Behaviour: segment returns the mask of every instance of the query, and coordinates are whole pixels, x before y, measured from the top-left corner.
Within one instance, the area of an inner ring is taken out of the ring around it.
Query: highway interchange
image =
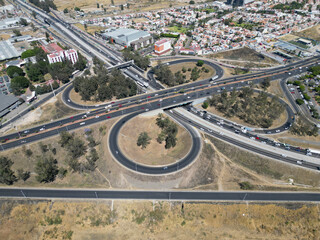
[[[67,87],[63,94],[63,99],[66,104],[74,108],[81,109],[85,109],[89,112],[85,114],[79,114],[70,118],[61,119],[50,123],[5,136],[0,137],[1,145],[0,150],[4,150],[16,147],[59,134],[62,131],[68,131],[117,117],[127,115],[118,122],[117,128],[113,128],[110,134],[110,138],[115,139],[122,125],[132,117],[143,112],[158,109],[169,109],[186,104],[191,103],[194,99],[204,98],[223,89],[230,91],[244,87],[249,84],[255,84],[259,83],[268,77],[271,80],[284,79],[291,75],[299,74],[306,71],[310,67],[319,64],[319,55],[296,63],[258,73],[221,79],[223,72],[219,66],[212,64],[219,78],[213,82],[208,79],[183,85],[157,91],[153,93],[145,94],[97,106],[83,106],[72,102],[69,97],[71,86]],[[295,164],[299,158],[288,158],[239,141],[224,136],[205,127],[198,122],[179,114],[175,111],[169,111],[168,114],[172,116],[180,122],[192,135],[194,141],[192,147],[194,151],[190,151],[189,155],[175,164],[159,168],[137,165],[128,159],[120,152],[116,141],[109,141],[111,151],[115,158],[122,164],[133,171],[149,174],[161,174],[170,173],[181,169],[187,166],[194,160],[198,153],[201,145],[200,140],[190,125],[200,129],[211,135],[233,144],[250,150],[271,158]],[[238,200],[237,196],[246,194],[248,200],[268,200],[268,194],[261,193],[232,193],[225,195],[219,193],[205,192],[202,199],[201,194],[196,197],[194,192],[188,192],[188,194],[171,192],[161,192],[159,195],[161,200],[166,194],[173,196],[177,195],[176,200],[181,196],[185,196],[188,200]],[[95,46],[86,39],[78,41],[79,45],[92,54],[106,60],[114,59],[118,57],[106,50],[101,51],[102,48],[97,51]],[[52,196],[51,191],[44,194],[45,190],[30,190],[30,196],[41,197],[42,193],[48,197],[59,197],[59,190],[55,190],[56,195]],[[16,197],[19,195],[15,189],[0,189],[0,196]],[[288,196],[288,199],[285,197],[274,197],[270,200],[292,200],[300,201],[300,195],[298,194],[293,197],[281,193],[277,193],[277,196]],[[118,198],[116,194],[110,191],[99,191],[104,198],[108,198],[110,192],[111,197]],[[306,162],[301,166],[317,170],[319,165]],[[80,197],[89,198],[90,191],[79,190]],[[122,192],[127,198],[135,198],[133,193],[126,191],[116,191],[117,193]],[[319,195],[315,194],[311,199],[307,197],[303,200],[310,201],[319,201]],[[155,200],[158,193],[152,192],[144,192],[147,200],[151,193]],[[158,89],[159,87],[151,76],[149,81],[150,85]],[[80,38],[73,33],[68,35],[72,38]],[[182,62],[187,60],[178,60],[170,64]],[[70,28],[65,28],[63,31],[68,32]],[[64,28],[60,20],[59,27]],[[228,195],[233,197],[228,199]],[[26,4],[18,1],[21,4]]]

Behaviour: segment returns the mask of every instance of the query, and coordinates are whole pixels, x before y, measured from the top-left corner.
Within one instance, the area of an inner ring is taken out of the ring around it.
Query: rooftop
[[[55,43],[50,43],[52,44],[42,45],[41,48],[47,53],[51,53],[63,51],[63,49]]]
[[[15,103],[19,100],[18,98],[12,95],[8,95],[0,94],[0,117],[6,114],[9,110],[6,109]]]
[[[0,41],[0,61],[3,60],[9,59],[21,56],[9,40],[5,40],[7,41]]]

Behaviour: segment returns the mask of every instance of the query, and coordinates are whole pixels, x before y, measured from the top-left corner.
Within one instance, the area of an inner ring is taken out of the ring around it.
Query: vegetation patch
[[[110,74],[104,66],[103,62],[96,58],[94,58],[94,68],[95,76],[90,76],[78,77],[74,80],[73,84],[75,92],[79,93],[83,101],[89,101],[91,100],[96,101],[101,101],[110,100],[114,97],[119,99],[135,95],[137,92],[137,85],[131,80],[123,75],[120,70],[114,69]]]
[[[214,106],[219,112],[223,113],[225,117],[230,118],[235,116],[239,118],[245,122],[255,126],[263,127],[264,128],[268,128],[272,125],[274,120],[278,118],[281,113],[285,110],[284,106],[280,103],[278,97],[274,97],[270,99],[265,92],[261,92],[257,95],[254,94],[253,89],[249,87],[246,87],[237,92],[235,90],[229,93],[224,90],[222,93],[213,95],[213,96],[208,98],[207,100],[210,106]]]

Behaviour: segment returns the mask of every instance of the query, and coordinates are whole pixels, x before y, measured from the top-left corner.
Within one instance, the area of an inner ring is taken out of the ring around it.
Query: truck
[[[211,82],[217,79],[218,77],[218,75],[217,75],[213,77],[208,81]]]

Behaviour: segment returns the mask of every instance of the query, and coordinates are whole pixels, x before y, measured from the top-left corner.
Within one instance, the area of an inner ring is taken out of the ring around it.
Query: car
[[[22,132],[26,134],[30,132],[29,130],[25,130],[26,131]]]
[[[45,130],[45,128],[43,127],[38,130],[41,131]]]
[[[312,153],[311,152],[307,152],[306,155],[308,156],[312,156]]]
[[[145,109],[145,111],[149,111],[149,109]]]
[[[207,130],[211,133],[214,132],[210,129]]]
[[[267,134],[271,134],[271,131],[268,131]]]
[[[83,119],[87,118],[87,115],[83,115],[82,118]]]
[[[112,118],[109,116],[107,116],[107,119]]]
[[[141,109],[144,109],[144,107],[141,107]]]
[[[219,132],[220,135],[224,135],[224,133],[223,132]]]
[[[199,129],[202,131],[204,131],[204,129],[202,128]]]
[[[277,128],[276,133],[279,133],[281,131],[278,129]]]
[[[85,122],[81,122],[80,125],[85,125]]]
[[[302,165],[303,164],[303,160],[298,161],[300,160],[296,161],[297,164]]]
[[[99,118],[99,115],[96,115],[95,118]]]
[[[256,138],[254,137],[250,137],[250,139],[254,140]]]
[[[287,157],[287,155],[283,154],[280,155],[283,157]]]
[[[261,139],[257,136],[254,138],[257,140]]]
[[[70,99],[67,99],[68,102],[71,102]]]

